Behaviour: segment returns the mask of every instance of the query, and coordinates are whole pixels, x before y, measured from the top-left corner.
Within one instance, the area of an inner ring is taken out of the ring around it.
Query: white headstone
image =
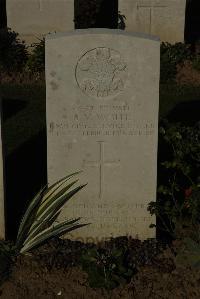
[[[69,31],[74,29],[74,0],[6,0],[7,12],[7,26],[20,34],[20,37],[28,43],[38,42],[38,38],[42,37],[50,32],[62,32]]]
[[[185,16],[186,0],[119,0],[119,11],[126,17],[125,22],[126,26],[125,30],[135,32],[143,32],[159,36],[162,41],[174,43],[177,42],[183,42],[184,40]]]
[[[4,239],[5,237],[5,226],[4,209],[4,192],[3,175],[3,159],[2,142],[1,125],[1,98],[0,100],[0,239]]]
[[[82,222],[92,224],[73,232],[70,237],[77,240],[98,242],[106,238],[127,235],[137,236],[141,239],[155,236],[155,230],[149,228],[150,224],[156,221],[147,211],[147,204],[156,198],[157,141],[159,89],[159,62],[160,44],[158,40],[152,37],[141,34],[129,34],[120,30],[96,29],[92,30],[78,30],[70,34],[54,34],[47,36],[46,43],[47,133],[48,182],[53,183],[67,174],[79,170],[84,170],[80,177],[82,183],[88,182],[88,186],[67,203],[59,219],[82,217]]]

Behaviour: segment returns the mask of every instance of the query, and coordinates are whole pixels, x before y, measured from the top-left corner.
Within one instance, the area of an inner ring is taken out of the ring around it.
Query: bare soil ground
[[[8,280],[0,287],[0,298],[5,299],[9,299],[13,298],[20,299],[51,299],[55,298],[78,299],[117,299],[121,298],[126,299],[130,298],[141,299],[149,298],[156,299],[171,299],[175,298],[186,299],[200,299],[200,270],[192,269],[189,267],[176,267],[174,260],[174,255],[173,250],[168,247],[161,251],[152,258],[150,263],[138,267],[138,270],[129,283],[121,285],[109,292],[104,289],[90,288],[87,273],[83,272],[80,266],[76,264],[76,259],[80,253],[79,248],[73,248],[68,245],[68,249],[65,248],[65,253],[61,254],[64,248],[58,247],[54,244],[50,243],[28,255],[19,257]],[[132,240],[133,254],[136,247],[141,246],[136,240]]]

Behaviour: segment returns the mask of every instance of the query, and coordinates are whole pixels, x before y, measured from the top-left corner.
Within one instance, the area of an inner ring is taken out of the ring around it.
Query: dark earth
[[[85,245],[80,242],[73,242],[69,240],[54,239],[38,249],[27,255],[18,257],[8,279],[0,288],[0,297],[3,299],[9,299],[13,298],[22,299],[33,299],[37,298],[44,299],[62,298],[71,299],[88,298],[86,299],[99,298],[111,298],[115,299],[122,298],[151,298],[155,299],[159,298],[174,298],[187,299],[200,298],[200,270],[193,269],[189,267],[185,267],[177,266],[174,259],[176,254],[177,242],[173,242],[171,246],[164,245],[153,239],[143,242],[138,240],[125,237],[121,237],[112,240],[103,244],[99,244],[98,247],[107,251],[114,248],[126,248],[125,260],[126,266],[133,267],[135,271],[129,282],[122,283],[114,289],[108,290],[101,288],[91,288],[88,279],[88,274],[82,270],[80,259],[82,253],[96,246],[92,244]]]

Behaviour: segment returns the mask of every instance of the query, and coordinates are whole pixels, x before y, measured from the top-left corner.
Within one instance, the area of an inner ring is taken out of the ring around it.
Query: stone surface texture
[[[73,33],[48,35],[46,39],[46,75],[47,101],[46,105],[47,117],[48,180],[50,184],[58,180],[68,174],[78,170],[84,170],[79,176],[81,183],[89,183],[85,188],[67,203],[59,219],[60,220],[82,217],[82,222],[91,224],[70,234],[70,238],[87,242],[98,242],[111,237],[130,235],[144,239],[155,236],[155,230],[149,228],[150,223],[155,223],[155,219],[147,211],[147,204],[156,198],[157,140],[159,89],[159,76],[160,44],[157,38],[142,34],[130,34],[120,30],[98,29],[89,30],[77,30]]]
[[[74,0],[6,0],[7,18],[7,26],[20,34],[20,38],[24,40],[29,44],[36,42],[38,42],[38,38],[42,38],[46,34],[50,32],[63,32],[74,29]]]
[[[3,176],[3,159],[2,142],[1,125],[1,98],[0,100],[0,239],[4,239],[5,235],[5,231],[4,214],[4,193]]]
[[[119,11],[126,17],[125,22],[126,26],[125,30],[135,32],[142,32],[159,36],[162,41],[173,43],[178,42],[183,42],[184,40],[185,16],[186,0],[119,0]]]

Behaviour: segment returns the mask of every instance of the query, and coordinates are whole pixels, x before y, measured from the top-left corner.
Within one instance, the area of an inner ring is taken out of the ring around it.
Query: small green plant
[[[26,65],[28,69],[29,70],[34,73],[41,73],[45,71],[45,40],[44,38],[40,40],[40,42],[35,45],[33,50],[31,54],[30,54]]]
[[[160,138],[158,174],[158,192],[157,201],[149,204],[148,209],[152,215],[156,215],[160,223],[159,228],[167,232],[173,238],[183,238],[184,230],[188,232],[190,228],[200,225],[200,187],[198,174],[200,169],[200,135],[199,126],[187,127],[180,124],[170,124],[165,120],[160,128]],[[191,232],[195,232],[191,228]]]
[[[48,188],[46,187],[39,191],[37,195],[33,199],[30,203],[21,221],[19,228],[15,245],[12,248],[12,252],[16,255],[25,253],[39,246],[44,243],[48,240],[54,237],[59,236],[89,224],[79,224],[80,218],[75,219],[71,220],[67,220],[58,224],[55,224],[55,221],[59,215],[62,209],[64,204],[78,192],[87,185],[86,184],[75,187],[74,189],[72,188],[78,181],[77,179],[67,184],[67,183],[71,178],[80,172],[76,172],[67,176],[54,184]]]
[[[191,59],[192,55],[190,48],[190,46],[184,43],[178,42],[180,43],[171,44],[166,42],[161,44],[161,53],[167,53],[171,61],[177,64],[179,64],[185,61],[186,60]]]
[[[195,70],[200,71],[200,54],[199,54],[197,55],[196,55],[192,61],[192,65]]]
[[[75,188],[71,189],[77,182],[79,180],[75,180],[66,185],[66,184],[73,176],[78,174],[78,171],[64,178],[50,187],[42,189],[33,199],[30,203],[23,217],[19,227],[15,248],[17,253],[24,253],[39,246],[48,240],[56,236],[59,236],[88,224],[79,224],[78,222],[80,218],[65,221],[58,224],[53,224],[59,215],[63,206],[67,201],[84,187],[87,185],[82,185]]]
[[[54,184],[52,186],[43,188],[33,199],[30,203],[21,221],[18,232],[17,239],[15,244],[6,243],[5,241],[0,241],[0,283],[6,279],[10,271],[12,265],[19,254],[23,254],[33,249],[38,247],[47,241],[54,237],[59,236],[89,224],[80,224],[79,222],[80,218],[65,221],[58,224],[54,224],[61,211],[63,205],[86,185],[81,185],[74,188],[73,187],[78,181],[77,179],[71,182],[67,182],[80,172],[76,172],[67,176]]]
[[[18,33],[15,32],[8,28],[4,29],[0,29],[0,70],[5,71],[11,72],[14,71],[20,71],[24,66],[28,58],[27,49],[24,43],[24,41],[20,41],[18,37]]]
[[[185,266],[189,266],[193,268],[197,268],[200,269],[200,243],[188,237],[187,237],[183,239],[183,245],[178,252],[176,256],[175,261],[177,265]],[[199,239],[200,241],[200,238]]]
[[[172,44],[163,42],[162,44],[161,42],[161,58],[160,75],[160,79],[161,83],[164,83],[169,82],[175,80],[175,79],[177,72],[177,65],[182,63],[186,60],[190,60],[192,56],[191,51],[189,46],[183,43],[178,43]]]
[[[111,250],[99,248],[93,248],[88,250],[82,256],[80,260],[81,264],[83,270],[87,272],[88,276],[89,283],[91,287],[98,288],[112,289],[118,286],[119,284],[129,282],[134,273],[134,270],[126,265],[125,261],[125,257],[126,253],[124,249],[120,248],[115,248]]]

